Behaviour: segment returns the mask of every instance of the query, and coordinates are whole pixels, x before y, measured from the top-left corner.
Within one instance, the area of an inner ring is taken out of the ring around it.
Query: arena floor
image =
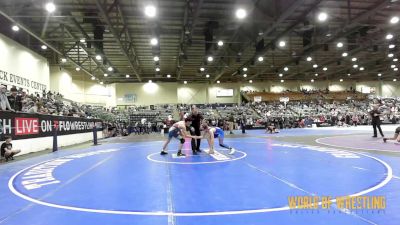
[[[344,225],[369,224],[396,225],[400,219],[400,145],[393,143],[383,143],[381,138],[372,139],[370,127],[345,128],[315,128],[283,130],[278,134],[266,134],[261,130],[252,130],[243,135],[239,130],[233,135],[226,135],[226,143],[238,150],[232,157],[225,150],[217,148],[219,154],[213,157],[205,153],[195,156],[191,156],[190,143],[186,142],[184,149],[188,157],[180,158],[173,154],[178,143],[174,140],[169,147],[170,153],[167,157],[158,155],[164,139],[158,134],[142,136],[121,137],[104,140],[97,146],[82,146],[56,152],[20,158],[12,162],[0,164],[0,224],[18,225],[49,224],[65,225],[110,224],[120,225],[124,224],[157,225],[165,224],[188,225],[249,225],[340,224]],[[288,205],[288,197],[293,196],[385,196],[387,207],[383,210],[342,210],[333,205],[328,209],[291,209]],[[385,136],[392,136],[396,126],[383,126]],[[207,148],[205,140],[201,147]]]

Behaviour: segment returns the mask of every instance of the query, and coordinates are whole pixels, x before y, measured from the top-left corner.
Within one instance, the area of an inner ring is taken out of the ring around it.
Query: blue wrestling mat
[[[111,143],[85,149],[59,152],[1,165],[0,194],[1,207],[0,214],[0,224],[19,225],[44,224],[68,225],[105,224],[121,225],[125,224],[156,225],[166,224],[193,225],[227,224],[231,225],[268,224],[274,225],[337,224],[381,224],[385,225],[398,224],[400,212],[400,180],[396,175],[400,174],[399,157],[378,155],[325,146],[303,145],[270,139],[249,137],[245,138],[226,139],[225,143],[239,150],[233,155],[228,155],[226,150],[217,148],[217,153],[212,156],[205,153],[193,156],[188,143],[184,146],[186,157],[176,157],[177,142],[173,141],[169,147],[169,154],[165,156],[158,155],[163,142]],[[385,209],[369,209],[349,210],[338,207],[335,201],[337,196],[384,196]],[[300,196],[318,196],[317,209],[295,209],[289,206],[289,198]],[[330,196],[331,207],[327,209],[322,208],[321,196]],[[258,130],[253,133],[259,136]]]

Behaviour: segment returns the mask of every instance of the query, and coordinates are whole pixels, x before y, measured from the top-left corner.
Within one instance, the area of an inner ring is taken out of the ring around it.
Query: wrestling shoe
[[[388,138],[383,138],[383,142],[386,143],[387,139]]]
[[[196,149],[197,154],[198,153],[199,153],[203,152],[199,149]]]
[[[237,151],[233,148],[231,148],[229,153],[227,154],[232,155]]]
[[[186,155],[179,151],[178,151],[177,155],[178,157],[182,156],[186,156]]]
[[[162,150],[160,154],[161,155],[165,155],[169,153],[167,152],[163,150]]]

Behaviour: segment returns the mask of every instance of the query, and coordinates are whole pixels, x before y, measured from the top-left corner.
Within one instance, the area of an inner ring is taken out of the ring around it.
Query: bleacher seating
[[[349,91],[333,92],[315,91],[309,92],[305,91],[301,92],[296,92],[288,91],[280,93],[266,92],[247,92],[242,93],[250,99],[254,99],[255,96],[260,96],[262,99],[262,101],[272,102],[279,101],[281,97],[288,97],[292,101],[309,101],[317,99],[333,100],[337,100],[344,101],[349,99],[358,100],[365,100],[368,96],[359,92]]]

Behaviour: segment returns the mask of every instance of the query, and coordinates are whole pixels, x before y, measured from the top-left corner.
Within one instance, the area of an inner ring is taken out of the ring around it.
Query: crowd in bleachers
[[[297,101],[289,102],[285,105],[280,102],[264,103],[252,103],[252,107],[260,114],[261,119],[258,123],[269,123],[280,124],[280,128],[289,127],[301,127],[310,126],[314,123],[319,125],[334,126],[347,126],[368,125],[371,123],[369,113],[372,108],[372,105],[379,105],[379,109],[382,113],[381,120],[385,123],[398,123],[400,116],[399,112],[400,104],[394,99],[375,99],[362,101],[350,100],[343,102],[338,102],[334,101],[330,103],[322,101]]]
[[[314,124],[330,126],[346,126],[364,124],[370,124],[369,112],[372,104],[379,104],[382,115],[382,120],[387,123],[395,123],[399,121],[399,110],[400,106],[396,99],[354,100],[337,101],[327,98],[315,98],[317,99],[285,102],[276,101],[264,102],[253,102],[238,104],[196,104],[203,116],[211,125],[223,127],[229,130],[238,129],[241,124],[254,127],[274,124],[280,128],[305,127]],[[91,118],[97,118],[104,121],[104,128],[106,136],[128,135],[132,133],[137,135],[158,132],[170,126],[177,120],[186,118],[190,113],[190,104],[169,104],[146,106],[126,106],[122,108],[114,107],[110,108],[81,104],[65,99],[60,93],[47,92],[37,93],[29,95],[25,92],[12,87],[8,93],[4,86],[0,86],[0,110],[8,110],[20,112]],[[324,91],[319,90],[313,91],[301,90],[301,94],[329,93],[328,89]],[[353,89],[347,92],[354,92]]]

